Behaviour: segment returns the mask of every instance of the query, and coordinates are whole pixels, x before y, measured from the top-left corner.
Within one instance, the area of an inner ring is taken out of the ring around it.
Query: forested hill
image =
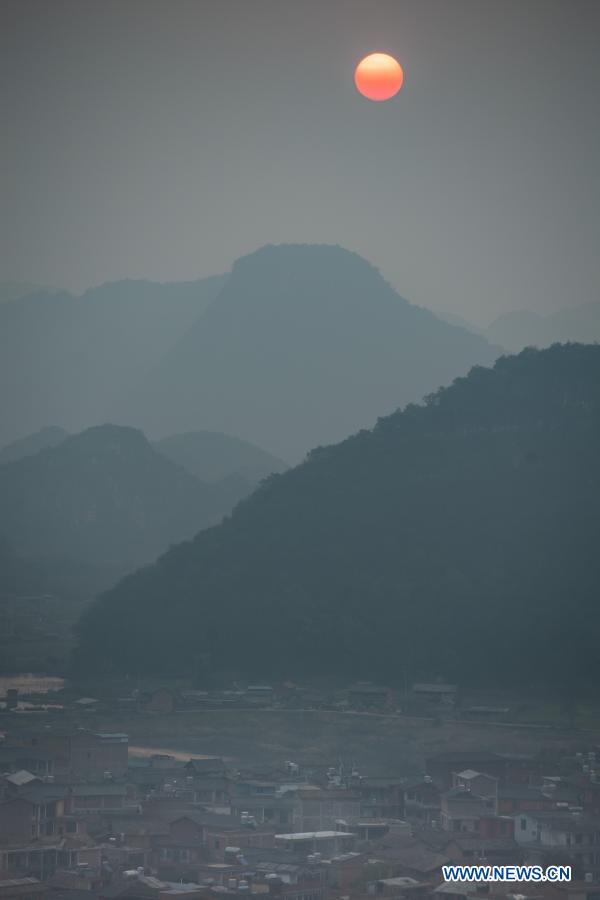
[[[199,529],[218,522],[240,496],[235,485],[207,485],[155,451],[141,432],[125,427],[104,424],[67,438],[57,446],[44,449],[36,454],[0,466],[0,534],[20,557],[104,566],[126,571],[154,559],[171,544],[194,535]]]
[[[313,450],[306,463],[269,479],[222,524],[170,550],[155,564],[125,579],[98,600],[82,621],[75,665],[80,671],[192,670],[199,651],[210,650],[214,664],[250,675],[270,676],[352,671],[354,676],[395,678],[440,675],[461,680],[594,683],[600,673],[597,649],[600,632],[600,555],[596,546],[600,527],[600,346],[556,345],[545,351],[530,350],[498,360],[493,369],[476,368],[418,406],[412,405],[338,445]]]

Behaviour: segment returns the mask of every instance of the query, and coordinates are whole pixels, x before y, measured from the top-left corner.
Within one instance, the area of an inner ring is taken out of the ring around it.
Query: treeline
[[[269,479],[224,522],[171,549],[154,564],[126,578],[99,599],[82,618],[75,672],[193,671],[202,653],[209,652],[214,665],[256,677],[297,676],[331,672],[391,680],[436,675],[491,684],[526,683],[594,686],[600,674],[598,654],[600,563],[596,540],[600,531],[600,346],[556,345],[545,351],[528,350],[499,360],[491,370],[478,367],[419,406],[412,405],[338,445],[315,449],[304,464]]]

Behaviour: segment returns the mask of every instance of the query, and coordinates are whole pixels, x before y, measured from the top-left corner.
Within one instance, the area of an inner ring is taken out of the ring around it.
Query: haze
[[[10,0],[2,5],[1,35],[3,132],[3,279],[50,284],[76,291],[122,276],[179,281],[227,271],[236,258],[272,241],[337,243],[366,256],[410,301],[485,324],[507,310],[524,307],[543,314],[596,299],[599,269],[597,253],[600,59],[596,51],[600,7],[594,2],[479,2],[475,0],[359,3],[352,0],[260,0],[105,2]],[[390,104],[370,104],[358,95],[351,79],[357,59],[374,49],[395,54],[403,65],[407,81],[399,97]]]

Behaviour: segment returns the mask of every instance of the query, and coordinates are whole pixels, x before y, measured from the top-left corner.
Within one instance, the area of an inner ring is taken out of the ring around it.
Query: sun
[[[356,67],[354,77],[356,88],[362,95],[371,100],[378,101],[389,100],[397,94],[402,86],[404,78],[402,67],[394,57],[384,53],[372,53],[362,59]]]

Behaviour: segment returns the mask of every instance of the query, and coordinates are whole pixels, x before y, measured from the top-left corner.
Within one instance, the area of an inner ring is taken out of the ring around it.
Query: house
[[[152,692],[143,703],[143,708],[145,712],[152,712],[160,714],[169,714],[175,711],[177,703],[177,697],[174,692],[164,688],[160,688]]]
[[[247,686],[245,693],[246,699],[255,705],[271,705],[275,697],[275,692],[272,686],[267,684],[252,684]]]
[[[513,816],[515,823],[515,840],[526,850],[526,861],[530,860],[544,864],[553,863],[557,858],[563,860],[568,859],[575,870],[575,877],[583,878],[586,873],[595,879],[600,878],[600,858],[597,852],[597,847],[600,842],[600,820],[596,817],[591,817],[567,810],[554,810],[552,811],[519,813]]]
[[[454,836],[444,851],[453,862],[469,864],[470,863],[477,864],[482,861],[486,864],[495,865],[517,865],[523,863],[523,850],[512,837],[501,837],[489,838],[481,836],[460,834]]]
[[[348,703],[355,708],[384,708],[389,706],[392,702],[392,693],[389,687],[375,684],[368,682],[359,682],[348,688],[347,695]]]
[[[28,841],[37,836],[34,829],[34,804],[24,798],[18,797],[12,797],[0,802],[0,844],[16,841]]]
[[[58,869],[75,869],[81,861],[99,867],[101,862],[101,852],[99,847],[91,846],[82,846],[80,842],[74,842],[66,837],[58,841],[52,842],[31,841],[16,842],[9,844],[0,844],[0,871],[13,871],[35,876],[41,880],[47,879]]]
[[[205,831],[205,844],[213,859],[220,860],[225,860],[227,848],[234,847],[243,852],[244,848],[258,848],[271,849],[275,844],[275,828],[267,826],[245,827],[238,824],[230,826],[206,826]],[[228,818],[224,816],[220,818]]]
[[[333,856],[324,863],[326,867],[326,871],[325,875],[328,888],[344,893],[350,890],[352,885],[363,873],[367,858],[365,854],[353,851]]]
[[[298,790],[293,793],[293,825],[296,830],[306,832],[313,832],[336,829],[338,823],[360,818],[361,814],[361,797],[358,792],[342,790],[315,790]]]
[[[542,773],[544,766],[544,761],[539,755],[535,754],[502,752],[499,756],[504,765],[503,772],[500,778],[502,783],[509,784],[541,784],[542,780]]]
[[[203,757],[192,758],[184,766],[187,775],[197,776],[206,775],[224,775],[226,766],[221,756],[205,756]]]
[[[484,798],[492,800],[494,804],[494,810],[497,806],[498,790],[498,778],[494,776],[479,772],[473,769],[466,769],[459,772],[453,773],[453,787],[463,788]]]
[[[247,778],[239,777],[232,785],[232,796],[235,798],[260,797],[275,797],[279,784],[277,780],[265,778]]]
[[[161,838],[167,838],[169,834],[169,823],[163,820],[149,818],[144,815],[139,815],[131,819],[125,819],[120,814],[113,818],[109,817],[110,828],[103,840],[108,841],[119,836],[121,841],[126,845],[136,848],[149,850],[157,844]]]
[[[431,886],[428,882],[423,882],[408,876],[395,876],[397,877],[379,879],[376,881],[367,883],[367,892],[369,896],[380,896],[392,898],[397,898],[397,900],[409,900],[409,898],[428,897],[430,892]]]
[[[205,826],[201,824],[191,814],[182,816],[170,822],[166,834],[156,835],[152,843],[153,847],[151,857],[152,867],[157,870],[160,879],[171,881],[179,880],[192,881],[198,879],[198,868],[208,860],[208,854],[205,845]]]
[[[386,866],[391,876],[406,876],[421,880],[438,878],[441,873],[441,867],[450,861],[446,854],[430,848],[421,841],[413,838],[404,842],[399,846],[377,849],[374,854],[374,858]]]
[[[298,832],[275,835],[275,847],[290,850],[296,853],[309,854],[320,853],[323,857],[335,855],[354,850],[355,835],[349,832],[330,830],[318,830],[310,832]]]
[[[485,839],[514,839],[514,819],[510,816],[495,815],[491,816],[482,816],[479,821],[479,827],[478,832],[479,836]]]
[[[452,832],[477,832],[479,828],[479,822],[480,818],[494,813],[494,801],[476,794],[462,787],[455,787],[441,795],[441,825],[444,830]]]
[[[425,772],[446,789],[452,786],[454,773],[469,769],[498,778],[500,784],[541,784],[542,761],[538,756],[523,754],[496,753],[484,750],[446,751],[425,758]]]
[[[190,798],[192,802],[210,806],[225,807],[230,805],[230,783],[229,779],[209,776],[202,776],[194,779],[193,776],[188,776],[187,781],[190,794]]]
[[[278,827],[291,825],[293,820],[294,806],[293,794],[289,793],[280,797],[247,797],[232,799],[230,805],[232,815],[241,816],[244,812],[253,817],[257,824],[271,824]]]
[[[452,707],[456,705],[458,698],[458,686],[455,684],[439,683],[415,683],[412,688],[412,692],[413,698],[433,707]]]
[[[515,785],[501,785],[498,789],[497,811],[499,815],[511,815],[516,812],[539,811],[549,810],[553,808],[554,800],[550,792],[546,793],[541,787],[533,786],[526,784],[519,784]]]
[[[441,790],[431,777],[427,776],[405,780],[403,787],[404,791],[404,815],[408,820],[425,824],[439,821],[441,809]]]
[[[40,762],[49,757],[53,758],[53,773],[57,776],[68,776],[76,778],[86,778],[103,777],[105,772],[109,772],[116,778],[123,776],[127,772],[128,758],[128,735],[121,733],[94,733],[85,729],[79,729],[75,731],[64,731],[57,728],[48,731],[34,732],[10,739],[8,746],[14,745],[19,757],[38,757]]]
[[[2,779],[6,786],[7,790],[12,789],[16,791],[31,783],[40,782],[41,780],[38,776],[22,768],[21,770],[2,776]]]
[[[352,790],[360,796],[360,811],[361,817],[366,816],[376,818],[404,818],[404,792],[403,779],[399,777],[371,776],[359,777]]]
[[[18,799],[29,804],[29,825],[26,833],[22,831],[19,839],[41,838],[59,834],[66,828],[65,815],[65,799],[67,791],[66,787],[49,782],[44,782],[37,778],[23,780],[21,787],[14,789],[17,793],[7,799]],[[17,814],[15,807],[13,812],[8,815],[15,815],[15,819],[21,821],[24,812]],[[5,816],[0,812],[0,820]],[[3,828],[0,824],[0,835]]]
[[[119,784],[109,781],[93,783],[86,782],[71,784],[67,787],[67,797],[66,812],[73,814],[86,814],[119,810],[123,808],[128,789],[124,784]]]
[[[23,769],[34,775],[41,777],[53,774],[54,762],[54,754],[49,754],[32,747],[25,748],[20,745],[12,745],[10,740],[0,746],[0,771],[7,773],[13,773]]]
[[[432,896],[433,900],[472,900],[473,896],[477,894],[477,884],[474,882],[443,882],[434,889]]]
[[[187,900],[205,900],[206,894],[206,889],[195,883],[184,883],[163,881],[155,877],[134,871],[130,872],[124,872],[120,880],[101,890],[97,896],[102,900],[175,900],[179,898]]]
[[[577,773],[561,779],[552,792],[554,796],[557,800],[568,799],[564,795],[565,790],[570,790],[574,799],[574,805],[581,805],[586,813],[600,815],[600,780],[595,773]]]

